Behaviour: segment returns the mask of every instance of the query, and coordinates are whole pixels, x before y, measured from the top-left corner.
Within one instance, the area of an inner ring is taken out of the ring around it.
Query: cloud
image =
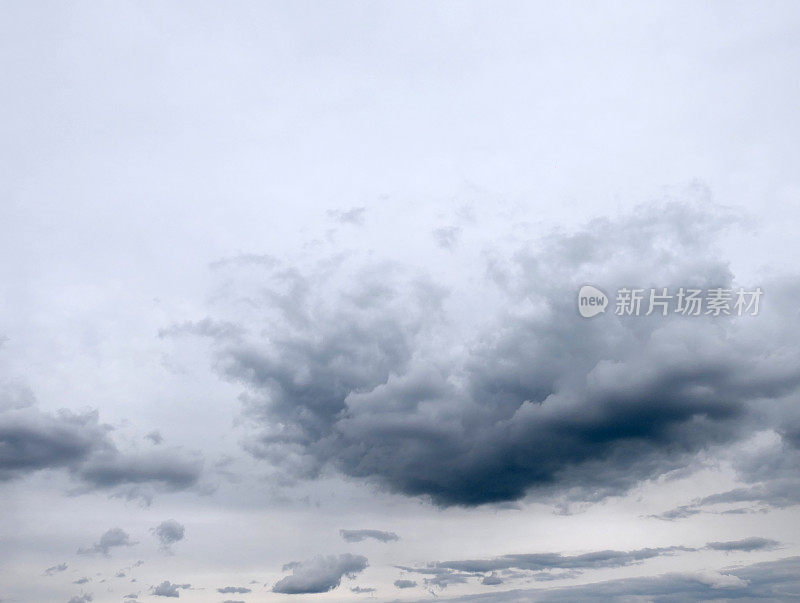
[[[348,210],[330,210],[326,212],[328,217],[340,223],[344,224],[363,225],[366,211],[366,207],[356,207]]]
[[[417,582],[412,580],[404,579],[399,579],[394,581],[394,586],[399,589],[403,589],[412,588],[417,586]]]
[[[457,571],[447,568],[438,566],[437,564],[429,564],[427,567],[413,568],[412,567],[398,566],[398,569],[408,572],[420,574],[427,576],[424,580],[424,585],[445,589],[448,585],[455,584],[463,584],[478,574]],[[408,580],[401,580],[402,583]]]
[[[276,266],[280,263],[277,259],[270,255],[266,254],[256,254],[248,253],[224,258],[211,263],[210,266],[213,269],[223,269],[229,267],[246,267],[250,266],[272,268]]]
[[[112,528],[103,533],[99,541],[89,548],[82,548],[78,549],[77,553],[83,555],[88,555],[101,553],[105,556],[109,558],[111,549],[122,547],[131,547],[138,543],[131,540],[129,535],[123,530],[118,528]]]
[[[89,459],[78,469],[77,473],[83,481],[95,487],[104,489],[125,485],[155,485],[166,491],[176,491],[185,490],[195,485],[200,477],[202,462],[198,460],[164,452],[121,455],[116,452],[99,454]]]
[[[109,447],[106,428],[98,424],[96,412],[76,414],[63,410],[54,415],[42,412],[32,407],[18,408],[0,405],[0,481],[9,480],[37,470],[59,468],[75,468],[87,460],[96,450]]]
[[[697,550],[689,547],[676,546],[672,547],[646,548],[628,551],[605,550],[576,555],[566,555],[555,553],[512,554],[492,558],[449,561],[435,563],[436,568],[472,573],[489,572],[508,569],[515,569],[529,571],[539,571],[557,569],[581,570],[622,567],[658,557],[683,552],[692,552]]]
[[[68,567],[67,562],[63,562],[57,565],[49,567],[43,571],[44,575],[51,576],[58,573],[65,571]]]
[[[226,586],[228,587],[218,588],[217,592],[225,594],[241,594],[250,593],[251,589],[244,587],[240,587]]]
[[[681,505],[665,512],[656,515],[652,515],[649,517],[671,521],[688,517],[701,513],[701,510],[691,505]]]
[[[360,542],[366,539],[371,538],[382,542],[399,541],[399,536],[393,532],[367,529],[355,530],[351,530],[341,529],[340,534],[345,541],[350,542]]]
[[[758,537],[750,537],[739,540],[720,542],[709,542],[706,546],[710,549],[724,551],[741,551],[750,552],[760,550],[770,550],[776,548],[780,543],[774,540]]]
[[[582,283],[595,282],[611,291],[624,287],[733,287],[735,282],[726,262],[714,255],[712,241],[733,219],[712,207],[670,204],[642,208],[619,220],[598,219],[573,233],[554,233],[509,254],[501,249],[488,254],[482,286],[499,302],[467,329],[448,320],[443,301],[451,290],[417,272],[395,265],[374,266],[356,259],[264,274],[254,283],[263,301],[246,319],[254,335],[237,339],[215,337],[221,374],[244,385],[244,414],[259,430],[247,442],[247,450],[296,479],[313,478],[329,466],[349,476],[373,481],[405,495],[426,497],[438,504],[471,506],[517,500],[529,494],[545,501],[555,498],[590,501],[624,493],[638,483],[690,464],[699,452],[731,445],[769,419],[756,408],[797,391],[800,351],[782,331],[780,286],[770,289],[776,313],[736,321],[729,317],[616,317],[612,312],[588,321],[576,313],[574,296]],[[784,343],[779,357],[767,357],[777,338]]]
[[[16,390],[0,389],[0,482],[20,478],[34,472],[49,469],[64,469],[79,482],[82,490],[110,489],[128,486],[152,487],[169,491],[184,490],[196,484],[201,472],[202,462],[195,458],[188,458],[175,451],[152,452],[143,454],[121,452],[109,437],[110,427],[100,423],[96,410],[77,414],[65,409],[51,414],[34,407],[32,396],[23,396]]]
[[[658,518],[677,519],[704,512],[726,514],[740,514],[755,511],[752,507],[717,510],[720,505],[745,503],[751,505],[756,505],[762,509],[771,508],[786,508],[800,503],[800,477],[795,469],[800,463],[800,450],[795,444],[791,436],[787,436],[786,424],[795,421],[794,416],[785,417],[779,412],[770,430],[761,434],[767,440],[756,446],[738,446],[727,453],[732,458],[731,465],[742,485],[729,490],[694,499],[690,504],[682,505],[657,516]],[[795,407],[791,398],[786,401],[789,408]]]
[[[357,594],[361,594],[372,593],[376,591],[376,589],[372,587],[365,587],[355,586],[350,589],[353,593]]]
[[[73,584],[85,584],[91,581],[91,579],[87,577],[81,577],[73,582]]]
[[[151,589],[154,596],[169,597],[176,598],[180,596],[180,590],[188,589],[191,588],[191,584],[174,584],[166,580]]]
[[[155,445],[159,445],[163,442],[163,438],[161,434],[157,429],[146,434],[145,437],[147,439]]]
[[[438,228],[432,231],[432,234],[436,243],[440,248],[447,249],[452,249],[459,241],[461,234],[461,227],[451,226],[453,227],[446,227]]]
[[[597,601],[634,601],[643,600],[661,603],[677,601],[742,600],[758,600],[781,601],[786,600],[787,593],[800,592],[800,557],[792,557],[718,572],[696,572],[664,574],[657,576],[631,578],[592,583],[584,585],[543,590],[539,589],[513,590],[497,593],[463,596],[456,600],[492,603],[507,603],[529,600],[548,602],[570,602],[579,603]]]
[[[93,601],[93,594],[86,593],[81,595],[73,597],[69,599],[68,603],[88,603]]]
[[[399,566],[402,570],[431,577],[425,579],[425,584],[443,588],[450,584],[466,582],[469,578],[479,578],[482,584],[495,585],[503,582],[499,573],[505,574],[509,577],[532,579],[538,581],[548,581],[575,577],[588,570],[616,568],[639,564],[651,559],[683,553],[698,552],[698,548],[681,546],[646,548],[627,551],[604,550],[574,555],[566,555],[559,553],[543,553],[509,554],[496,557],[434,562],[421,567]],[[774,549],[780,543],[764,538],[753,537],[735,541],[708,542],[705,549],[748,552]]]
[[[363,556],[348,554],[344,554],[336,556],[320,556],[304,562],[293,562],[284,567],[292,570],[292,574],[279,580],[272,588],[273,592],[287,594],[306,594],[327,592],[339,586],[342,577],[346,576],[350,578],[354,577],[368,566],[367,559]]]
[[[159,331],[159,337],[174,337],[186,335],[191,335],[211,337],[236,337],[244,332],[244,329],[232,323],[223,321],[215,321],[209,318],[206,318],[196,322],[188,321],[168,327]]]
[[[173,544],[184,539],[185,535],[185,527],[174,520],[167,520],[162,522],[157,526],[151,530],[159,539],[161,549],[166,552],[171,552],[171,548]]]

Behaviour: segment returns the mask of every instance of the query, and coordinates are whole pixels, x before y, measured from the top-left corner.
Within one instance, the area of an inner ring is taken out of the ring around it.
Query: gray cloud
[[[159,539],[161,549],[166,552],[171,552],[172,545],[184,539],[185,535],[185,526],[174,520],[167,520],[162,522],[157,526],[151,530]]]
[[[155,445],[159,445],[163,442],[163,438],[160,432],[156,430],[146,433],[145,438],[147,439]]]
[[[240,587],[226,586],[228,587],[218,588],[217,592],[225,594],[243,594],[252,592],[251,589],[244,587]]]
[[[574,234],[553,234],[507,258],[491,257],[485,285],[504,297],[504,307],[458,355],[451,346],[430,344],[447,335],[441,304],[446,292],[397,267],[364,269],[349,280],[327,265],[328,274],[278,271],[262,283],[274,315],[264,327],[270,340],[216,338],[223,375],[246,384],[245,415],[263,429],[246,445],[249,451],[298,477],[313,477],[329,465],[350,476],[374,480],[406,495],[423,495],[442,505],[471,505],[516,500],[531,492],[544,499],[560,496],[589,501],[624,492],[637,483],[687,465],[698,451],[736,441],[763,420],[752,408],[756,401],[773,400],[795,391],[799,381],[797,347],[788,342],[782,362],[766,361],[764,353],[774,346],[779,323],[767,316],[751,317],[750,322],[708,317],[601,317],[588,322],[576,313],[573,299],[580,284],[592,281],[610,289],[629,286],[733,286],[727,264],[710,253],[709,242],[731,223],[727,215],[677,204],[641,209],[620,221],[596,220]]]
[[[188,321],[168,327],[159,331],[159,337],[173,337],[187,335],[192,335],[210,337],[235,337],[243,333],[244,329],[232,323],[223,321],[216,321],[209,318],[206,318],[196,322]]]
[[[273,592],[287,594],[305,594],[327,592],[339,586],[342,577],[346,576],[352,578],[366,568],[368,564],[366,557],[357,555],[344,554],[336,556],[320,556],[304,562],[293,562],[284,567],[284,571],[291,568],[292,574],[281,579],[272,588]]]
[[[87,577],[81,577],[73,582],[73,584],[85,584],[91,581],[91,579]]]
[[[701,510],[691,505],[682,505],[656,515],[652,515],[649,517],[671,521],[688,517],[701,513]]]
[[[176,598],[180,596],[180,590],[183,590],[191,588],[191,584],[174,584],[166,580],[151,589],[154,596],[169,597]]]
[[[43,571],[44,575],[51,576],[58,573],[65,571],[68,567],[67,562],[63,562],[57,565],[49,567]]]
[[[202,460],[164,451],[135,454],[121,454],[114,450],[100,453],[88,458],[75,472],[82,481],[93,488],[108,489],[123,486],[152,486],[165,491],[176,491],[185,490],[193,486],[198,482],[202,468]],[[132,490],[138,496],[140,491]]]
[[[506,569],[514,569],[530,571],[538,571],[556,569],[568,569],[579,570],[621,567],[641,562],[648,559],[683,552],[694,552],[694,548],[677,546],[673,547],[647,548],[629,551],[621,551],[607,550],[569,556],[556,553],[522,554],[514,554],[488,559],[478,559],[440,562],[436,564],[437,568],[474,573],[496,571]]]
[[[100,423],[96,410],[77,414],[64,409],[54,414],[43,412],[34,406],[32,396],[9,395],[8,389],[0,391],[0,482],[20,478],[32,472],[48,469],[64,469],[81,484],[79,490],[111,489],[129,486],[155,488],[171,491],[186,489],[196,484],[200,476],[202,463],[199,459],[186,457],[180,453],[163,451],[138,454],[121,452],[109,437],[110,427]]]
[[[760,550],[768,550],[776,548],[780,543],[774,540],[758,537],[750,537],[735,541],[715,542],[708,542],[707,547],[714,550],[727,551],[741,551],[750,552]]]
[[[29,472],[43,469],[76,467],[87,460],[95,451],[109,446],[105,427],[98,424],[96,412],[74,414],[65,410],[53,415],[41,412],[31,406],[23,408],[6,407],[0,406],[0,481],[13,479]]]
[[[222,269],[228,267],[246,267],[250,266],[259,267],[273,268],[280,263],[277,259],[272,256],[265,254],[255,254],[249,253],[247,254],[239,254],[235,256],[223,258],[210,264],[211,269]]]
[[[100,553],[107,557],[110,556],[110,551],[114,548],[134,546],[137,542],[131,540],[129,535],[123,530],[118,528],[112,528],[103,533],[98,542],[88,548],[79,548],[77,554],[88,555]]]
[[[340,223],[346,224],[363,225],[366,211],[366,207],[356,207],[348,210],[330,210],[326,212],[328,217]]]
[[[430,563],[421,567],[399,566],[402,570],[431,577],[425,579],[426,585],[444,588],[449,584],[466,582],[469,578],[478,578],[485,585],[495,585],[504,582],[497,573],[502,572],[517,578],[529,578],[538,581],[547,581],[574,577],[587,570],[616,568],[639,564],[654,558],[696,551],[701,549],[685,546],[647,548],[625,551],[606,550],[574,555],[565,555],[557,553],[510,554],[492,558],[459,560]],[[705,548],[713,550],[750,552],[775,548],[779,543],[765,538],[753,537],[735,541],[709,542]]]
[[[451,584],[463,584],[478,574],[456,571],[450,568],[442,567],[437,564],[431,564],[426,567],[415,568],[402,566],[397,568],[407,572],[425,575],[424,584],[430,587],[445,588]],[[402,582],[408,580],[400,580]]]
[[[645,600],[657,603],[668,603],[676,601],[749,600],[783,601],[796,598],[795,593],[800,592],[800,556],[721,571],[673,573],[658,576],[623,579],[592,583],[587,585],[549,589],[510,590],[499,593],[466,596],[458,597],[458,601],[471,601],[491,603],[507,603],[529,600],[548,602],[573,602]]]
[[[452,226],[450,227],[443,227],[433,230],[432,234],[436,243],[440,248],[447,249],[452,249],[459,241],[461,234],[461,227]]]
[[[365,587],[355,586],[350,589],[353,593],[357,594],[361,594],[372,593],[376,591],[376,589],[372,587]]]
[[[350,542],[360,542],[369,538],[383,542],[398,541],[399,537],[396,533],[384,531],[368,529],[353,530],[341,529],[340,534],[345,541]]]
[[[753,450],[736,450],[731,453],[733,457],[732,465],[740,481],[744,483],[742,486],[696,499],[689,504],[676,507],[656,516],[663,519],[679,519],[704,512],[728,514],[741,514],[754,511],[752,508],[743,508],[716,510],[719,505],[745,503],[757,505],[761,508],[786,508],[800,503],[800,477],[795,469],[800,463],[800,451],[784,428],[786,421],[794,421],[793,416],[786,419],[780,416],[776,419],[775,437],[772,441]]]
[[[73,597],[69,599],[68,603],[88,603],[93,601],[93,594],[86,593],[81,595]]]

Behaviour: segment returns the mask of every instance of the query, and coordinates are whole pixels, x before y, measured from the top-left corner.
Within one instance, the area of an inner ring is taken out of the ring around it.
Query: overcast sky
[[[362,2],[4,2],[0,12],[0,602],[199,601],[514,601],[791,599],[800,597],[800,282],[795,264],[800,217],[799,6],[793,2]],[[759,312],[720,314],[617,315],[617,293],[622,288],[652,289],[761,290]],[[578,311],[578,290],[587,283],[608,295],[607,311],[586,319]]]

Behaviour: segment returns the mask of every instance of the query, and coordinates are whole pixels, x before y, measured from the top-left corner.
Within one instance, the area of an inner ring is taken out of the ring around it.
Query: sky
[[[800,221],[799,6],[791,2],[84,2],[5,2],[0,10],[0,601],[48,603],[183,600],[204,602],[379,601],[782,601],[800,599],[800,346],[796,226]],[[585,284],[595,288],[603,310],[586,318],[578,294]],[[690,289],[705,303],[697,314],[679,310]],[[641,293],[641,312],[625,304],[624,291]],[[736,306],[740,290],[760,305]]]

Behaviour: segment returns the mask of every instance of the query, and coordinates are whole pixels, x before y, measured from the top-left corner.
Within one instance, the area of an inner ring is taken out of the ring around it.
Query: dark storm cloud
[[[384,531],[368,529],[353,530],[341,529],[340,534],[345,541],[350,542],[360,542],[369,538],[383,542],[398,541],[399,537],[396,533]]]
[[[780,319],[764,315],[744,319],[668,316],[619,318],[611,312],[588,321],[577,314],[574,300],[580,284],[595,282],[612,292],[621,287],[733,287],[727,264],[713,255],[713,238],[731,222],[726,216],[688,206],[673,204],[639,210],[621,221],[595,220],[578,232],[553,234],[508,256],[498,251],[489,253],[487,277],[479,286],[504,300],[470,342],[451,334],[443,305],[447,290],[393,265],[358,270],[330,262],[315,270],[280,270],[256,285],[262,292],[263,338],[216,337],[223,375],[246,384],[245,414],[261,432],[247,443],[248,450],[296,477],[313,477],[329,465],[350,476],[374,480],[406,495],[423,495],[442,505],[475,505],[519,499],[529,493],[590,501],[625,492],[637,483],[686,465],[700,450],[736,441],[765,419],[753,410],[755,403],[790,395],[800,383],[800,354]],[[777,338],[786,343],[778,361],[767,357]]]
[[[156,586],[152,587],[151,591],[154,596],[169,597],[175,598],[180,597],[180,590],[183,590],[191,588],[191,584],[174,584],[166,580]]]
[[[800,556],[717,572],[695,573],[675,573],[656,576],[624,579],[593,583],[585,585],[544,590],[514,590],[497,593],[459,597],[458,601],[471,601],[491,603],[508,603],[521,601],[562,602],[574,602],[644,600],[660,603],[670,603],[678,601],[704,601],[755,600],[778,601],[795,600],[800,589]]]
[[[41,411],[34,406],[32,397],[22,399],[18,396],[8,396],[8,390],[0,390],[0,482],[22,477],[32,472],[49,469],[63,469],[79,481],[82,490],[111,489],[127,486],[153,487],[163,490],[183,490],[195,485],[201,475],[202,461],[174,452],[126,453],[119,450],[109,436],[111,427],[100,423],[97,411],[75,413],[64,409],[53,414]]]
[[[162,522],[157,526],[151,530],[159,540],[161,549],[166,552],[170,552],[172,545],[184,539],[185,535],[185,527],[174,520],[167,520]]]
[[[714,550],[727,551],[741,551],[750,552],[760,550],[768,550],[776,548],[780,543],[774,540],[758,537],[749,537],[737,541],[715,542],[708,542],[707,547]]]
[[[218,588],[217,592],[224,594],[243,594],[250,593],[251,589],[244,587],[240,587],[226,586],[228,587]]]
[[[272,588],[273,592],[285,594],[306,594],[327,592],[339,586],[342,578],[346,576],[350,578],[354,577],[368,566],[367,559],[363,556],[349,554],[322,556],[302,562],[293,562],[284,566],[284,571],[291,568],[292,574],[281,579]]]
[[[83,555],[88,555],[100,553],[107,557],[110,556],[111,549],[122,547],[130,547],[136,545],[136,541],[131,540],[130,536],[123,530],[118,528],[112,528],[103,533],[98,542],[88,548],[82,548],[78,549],[77,553]]]

